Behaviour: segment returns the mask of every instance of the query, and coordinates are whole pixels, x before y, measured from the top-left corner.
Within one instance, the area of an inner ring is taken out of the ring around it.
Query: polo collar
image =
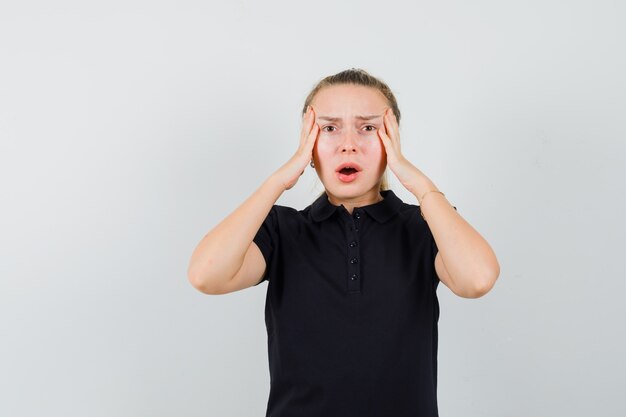
[[[359,207],[355,207],[364,211],[373,218],[380,223],[384,223],[400,211],[403,203],[391,190],[380,191],[383,200],[370,205]],[[342,206],[336,206],[330,203],[327,193],[325,192],[312,203],[311,210],[312,219],[317,222],[325,220],[338,210]]]

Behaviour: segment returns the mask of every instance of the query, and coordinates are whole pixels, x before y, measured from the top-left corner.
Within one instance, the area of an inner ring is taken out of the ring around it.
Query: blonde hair
[[[302,115],[306,113],[307,108],[311,103],[318,92],[323,88],[335,85],[350,84],[364,86],[374,88],[383,94],[392,110],[396,118],[399,126],[401,114],[395,97],[388,85],[381,80],[373,76],[363,69],[351,68],[330,76],[325,77],[315,85],[308,95],[303,106]],[[379,191],[389,190],[387,174],[387,170],[383,173]]]

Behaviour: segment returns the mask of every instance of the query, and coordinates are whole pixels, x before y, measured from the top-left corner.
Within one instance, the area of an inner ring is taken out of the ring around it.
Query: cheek
[[[368,137],[361,137],[357,145],[363,159],[363,162],[369,165],[376,165],[380,163],[385,163],[384,159],[386,155],[383,144],[377,135],[368,135]],[[337,157],[337,153],[340,152],[337,148],[337,139],[324,135],[319,135],[314,147],[314,152],[319,161],[320,167],[325,166],[327,161],[331,161]]]
[[[374,132],[357,138],[356,141],[356,146],[361,149],[362,152],[371,152],[380,151],[385,148],[380,138]],[[321,150],[325,150],[329,152],[335,151],[337,147],[341,146],[338,142],[342,139],[325,134],[320,133],[315,145],[317,147]]]
[[[331,138],[320,136],[317,140],[315,144],[315,148],[316,148],[319,155],[331,155],[335,148],[335,142]]]
[[[380,139],[374,141],[368,142],[366,146],[362,149],[364,155],[368,161],[371,167],[376,167],[378,168],[385,167],[387,162],[386,157],[386,152],[382,143]]]
[[[372,156],[376,156],[380,155],[385,154],[384,147],[379,137],[368,138],[368,141],[363,141],[362,146],[362,151],[367,154]]]

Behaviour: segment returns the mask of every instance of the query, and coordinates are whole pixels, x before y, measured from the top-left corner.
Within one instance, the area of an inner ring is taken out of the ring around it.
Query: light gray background
[[[402,113],[401,136],[404,155],[434,181],[459,211],[493,246],[502,269],[494,290],[478,300],[461,299],[440,285],[439,403],[441,416],[624,416],[625,367],[623,222],[626,94],[625,4],[620,1],[458,1],[173,2],[2,2],[0,9],[0,416],[264,416],[269,386],[264,306],[267,284],[222,296],[202,295],[187,282],[186,271],[191,253],[203,235],[241,203],[297,150],[302,101],[320,78],[351,67],[361,67],[386,81],[397,95]],[[281,196],[278,203],[304,209],[323,188],[310,168],[295,187]],[[415,200],[392,176],[392,187],[405,202]]]

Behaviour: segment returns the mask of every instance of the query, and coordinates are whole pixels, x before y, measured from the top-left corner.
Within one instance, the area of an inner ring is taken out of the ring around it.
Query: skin
[[[318,92],[303,117],[299,146],[291,158],[276,171],[245,201],[203,237],[192,255],[188,270],[189,281],[200,291],[210,294],[223,294],[249,287],[259,282],[266,270],[265,260],[253,239],[272,207],[284,191],[293,187],[313,158],[317,174],[324,185],[331,204],[342,205],[351,213],[354,207],[374,204],[382,199],[378,190],[386,165],[394,173],[400,182],[415,196],[439,250],[434,261],[435,270],[440,280],[457,295],[466,298],[477,298],[489,292],[499,275],[499,266],[493,250],[482,236],[457,212],[443,195],[439,193],[434,183],[402,155],[398,124],[384,96],[374,88],[352,85],[337,85],[324,88]],[[356,161],[363,170],[355,181],[346,184],[340,181],[334,172],[343,161]],[[358,115],[371,115],[380,116],[364,122],[358,119]],[[329,116],[338,118],[331,123],[323,118]]]
[[[316,172],[324,186],[330,202],[334,205],[344,205],[351,214],[353,208],[376,203],[382,199],[378,190],[387,164],[385,148],[377,133],[383,124],[383,117],[388,106],[386,98],[377,90],[369,87],[350,85],[340,85],[324,88],[317,93],[312,103],[319,132],[312,154]],[[356,180],[350,183],[344,183],[337,176],[336,169],[342,162],[356,162],[362,169]],[[357,119],[357,116],[377,116],[368,120]],[[328,120],[329,116],[339,120]]]
[[[322,88],[315,97],[304,119],[302,136],[304,155],[310,149],[317,173],[326,190],[330,202],[335,205],[343,204],[351,214],[353,208],[375,203],[381,200],[379,189],[384,171],[387,165],[403,186],[415,196],[439,250],[435,258],[435,270],[440,280],[456,294],[464,298],[478,298],[490,291],[499,275],[500,268],[494,252],[488,243],[452,206],[431,180],[402,154],[398,122],[385,97],[378,90],[369,87],[347,84]],[[348,184],[341,182],[335,174],[336,166],[345,161],[356,161],[363,169],[359,178]],[[358,119],[358,115],[374,115],[381,116],[365,121]],[[333,121],[325,120],[329,116],[338,119]]]

